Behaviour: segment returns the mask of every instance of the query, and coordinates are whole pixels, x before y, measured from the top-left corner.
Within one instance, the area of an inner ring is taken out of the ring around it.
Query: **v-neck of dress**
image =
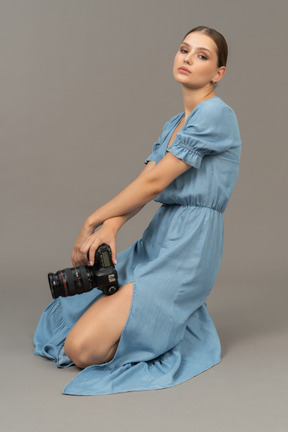
[[[182,120],[185,115],[185,112],[183,112],[177,122],[174,128],[173,126],[168,136],[168,140],[167,142],[166,149],[170,147],[173,144],[174,140],[170,145],[170,141],[174,132]],[[177,133],[181,131],[185,125],[188,118],[187,119],[184,123],[182,127]],[[191,113],[190,113],[188,117],[189,117]]]

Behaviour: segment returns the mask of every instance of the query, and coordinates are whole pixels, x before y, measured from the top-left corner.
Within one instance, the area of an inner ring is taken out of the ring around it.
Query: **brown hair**
[[[201,32],[211,37],[215,43],[217,47],[218,67],[218,68],[222,66],[226,66],[228,54],[228,48],[227,43],[223,35],[214,29],[204,26],[198,26],[189,31],[184,37],[182,41],[186,38],[187,35],[193,32]]]

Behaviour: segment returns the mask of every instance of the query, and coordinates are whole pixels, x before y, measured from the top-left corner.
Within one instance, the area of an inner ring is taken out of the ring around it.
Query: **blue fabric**
[[[234,111],[220,98],[216,96],[198,104],[190,114],[171,146],[167,148],[171,135],[185,113],[181,112],[165,123],[162,134],[154,145],[152,153],[145,161],[154,160],[157,164],[168,151],[191,165],[190,169],[173,181],[155,200],[161,205],[140,239],[127,249],[117,255],[117,268],[120,285],[130,282],[134,282],[131,308],[114,357],[109,363],[91,366],[81,371],[63,390],[63,394],[84,395],[94,395],[164,388],[179,384],[208,369],[221,361],[221,345],[216,329],[208,312],[206,300],[216,280],[222,257],[224,228],[223,215],[237,180],[240,160],[241,142],[237,120]],[[59,368],[73,364],[65,354],[63,345],[68,332],[83,313],[104,294],[95,288],[88,293],[53,300],[43,312],[34,335],[35,354],[54,360]]]

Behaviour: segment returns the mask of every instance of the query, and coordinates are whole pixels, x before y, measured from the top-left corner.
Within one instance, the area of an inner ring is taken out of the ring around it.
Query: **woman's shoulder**
[[[218,96],[214,96],[197,104],[196,106],[189,115],[187,119],[188,124],[191,118],[193,122],[195,117],[196,118],[203,116],[208,118],[212,116],[217,119],[223,117],[228,116],[226,117],[232,116],[236,118],[236,114],[232,107],[227,104],[223,99]],[[171,126],[179,120],[185,114],[185,110],[172,116],[164,125],[164,127],[171,125]]]
[[[236,114],[232,107],[226,103],[223,99],[218,96],[214,96],[199,103],[196,106],[189,115],[182,130],[190,127],[188,126],[195,126],[195,124],[201,125],[203,126],[208,124],[223,127],[225,124],[230,127],[238,127],[238,122]],[[185,110],[174,115],[165,123],[163,127],[163,131],[164,131],[175,126],[181,118],[185,115]]]
[[[216,122],[220,121],[222,124],[226,121],[237,120],[235,112],[232,107],[222,100],[219,96],[214,96],[201,102],[195,107],[191,114],[192,121],[194,120],[193,117],[198,119],[199,117],[203,117],[203,119]]]
[[[228,128],[238,128],[238,123],[236,114],[232,107],[227,104],[224,100],[217,96],[215,96],[199,103],[190,114],[187,120],[187,127],[196,123],[203,126],[205,125],[207,126],[209,125],[222,128],[226,124]]]

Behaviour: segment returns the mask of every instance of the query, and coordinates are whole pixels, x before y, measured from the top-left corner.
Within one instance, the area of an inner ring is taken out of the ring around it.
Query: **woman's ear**
[[[226,71],[226,67],[225,66],[221,66],[223,67],[218,68],[216,75],[214,77],[213,82],[216,83],[220,81],[224,75]]]

